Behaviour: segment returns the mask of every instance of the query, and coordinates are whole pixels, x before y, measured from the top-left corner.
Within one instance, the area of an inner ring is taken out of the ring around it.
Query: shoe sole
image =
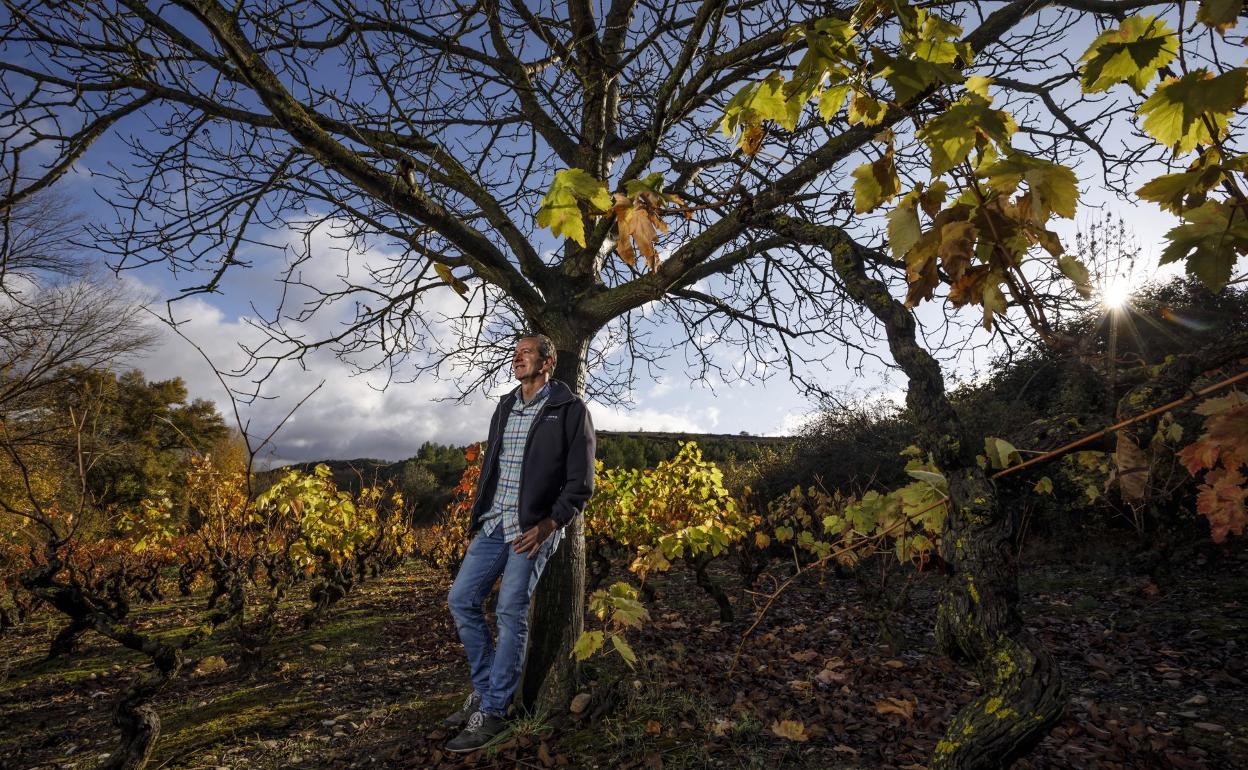
[[[448,746],[444,746],[445,750],[452,753],[461,754],[465,754],[486,749],[505,741],[505,739],[509,738],[514,729],[508,728],[481,745],[469,748],[452,748]]]

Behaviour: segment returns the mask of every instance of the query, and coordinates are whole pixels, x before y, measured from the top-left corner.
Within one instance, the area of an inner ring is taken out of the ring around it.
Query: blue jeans
[[[512,545],[505,542],[501,523],[491,522],[493,533],[479,532],[471,543],[449,594],[448,603],[467,656],[474,689],[482,697],[480,710],[503,717],[519,682],[527,646],[530,600],[544,566],[561,539],[562,532],[558,529],[540,547],[534,559],[515,552]],[[498,632],[497,647],[484,617],[482,604],[500,574],[502,578],[496,609]]]

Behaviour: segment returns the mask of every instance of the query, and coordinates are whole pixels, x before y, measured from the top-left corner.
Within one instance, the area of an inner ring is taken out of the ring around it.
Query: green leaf
[[[991,108],[991,100],[970,88],[987,88],[987,80],[971,78],[967,81],[968,92],[940,115],[928,121],[918,133],[931,152],[931,171],[934,177],[945,173],[966,160],[972,150],[979,144],[990,141],[1007,147],[1009,138],[1018,128],[1009,113]]]
[[[587,631],[582,633],[576,642],[572,651],[572,656],[578,661],[583,661],[587,659],[601,648],[604,642],[604,633],[601,631]]]
[[[1052,481],[1048,476],[1044,476],[1037,481],[1033,487],[1033,493],[1051,495],[1053,494],[1054,486]]]
[[[612,620],[620,625],[628,627],[639,627],[643,621],[649,619],[649,613],[637,599],[618,597],[613,600],[613,607]]]
[[[791,28],[785,40],[790,43],[804,37],[807,49],[802,59],[794,70],[792,81],[786,86],[786,96],[803,104],[816,94],[829,76],[834,84],[844,82],[849,75],[851,68],[857,65],[858,55],[856,47],[851,42],[856,32],[846,20],[826,16],[808,25]]]
[[[1221,291],[1230,279],[1233,267],[1238,257],[1248,253],[1248,217],[1242,209],[1222,201],[1209,201],[1196,208],[1183,213],[1184,222],[1166,233],[1170,242],[1161,255],[1160,265],[1186,260],[1186,271],[1200,280],[1214,293]]]
[[[822,119],[826,122],[830,122],[843,108],[850,89],[848,84],[831,85],[821,93],[819,101],[819,109]]]
[[[985,452],[992,469],[1003,469],[1011,465],[1022,462],[1021,454],[1009,441],[995,437],[985,437]]]
[[[934,84],[938,83],[953,84],[961,83],[966,79],[956,70],[943,64],[934,63],[921,58],[890,57],[880,53],[873,63],[873,68],[878,76],[886,80],[893,89],[895,102],[905,103]]]
[[[1174,148],[1176,153],[1189,153],[1199,144],[1210,144],[1224,135],[1230,116],[1248,100],[1248,68],[1239,67],[1214,76],[1202,68],[1176,79],[1167,79],[1136,111],[1144,118],[1143,127],[1146,132],[1162,144]]]
[[[751,154],[749,145],[753,144],[753,149],[757,149],[756,142],[761,141],[761,124],[766,121],[774,121],[790,131],[795,128],[805,102],[804,96],[791,94],[780,72],[773,72],[761,82],[750,84],[742,88],[725,107],[721,128],[725,136],[733,137],[740,128],[743,132],[737,141],[741,148]]]
[[[879,159],[856,168],[852,173],[855,180],[853,187],[854,191],[855,209],[856,213],[865,213],[873,210],[885,202],[895,197],[899,190],[900,183],[894,161],[893,149],[891,144]]]
[[[987,179],[993,190],[1006,195],[1014,193],[1022,182],[1027,182],[1031,207],[1029,217],[1037,224],[1044,224],[1052,213],[1065,218],[1074,218],[1079,195],[1076,174],[1069,167],[1017,152],[1008,152],[1004,158],[981,169],[978,173]]]
[[[794,99],[791,103],[785,92],[785,80],[779,73],[772,73],[758,85],[747,103],[746,110],[752,110],[760,121],[772,120],[789,130],[794,130],[802,105]]]
[[[662,194],[664,185],[663,176],[661,172],[654,172],[639,180],[629,180],[625,182],[625,192],[630,198],[644,192],[651,192],[657,194]]]
[[[1086,63],[1083,75],[1083,91],[1090,93],[1103,92],[1120,83],[1126,83],[1140,94],[1159,70],[1171,62],[1178,53],[1178,38],[1162,19],[1151,16],[1133,16],[1125,19],[1120,28],[1108,30],[1097,37],[1080,59]]]
[[[637,659],[635,654],[627,642],[622,636],[615,634],[610,637],[613,645],[615,649],[620,655],[631,667],[635,665]]]
[[[1230,158],[1226,164],[1219,164],[1220,155],[1215,148],[1208,148],[1190,165],[1187,171],[1159,176],[1146,183],[1135,193],[1142,198],[1155,202],[1163,209],[1179,215],[1187,208],[1194,208],[1204,202],[1204,194],[1221,184],[1228,170],[1235,170],[1242,158]]]
[[[1197,20],[1224,35],[1227,30],[1236,26],[1238,16],[1243,13],[1244,5],[1244,0],[1201,0],[1196,16]]]
[[[927,483],[943,494],[947,492],[948,486],[947,480],[943,474],[929,470],[917,469],[910,469],[906,471],[909,476]]]
[[[1059,258],[1057,264],[1061,273],[1071,280],[1080,296],[1086,299],[1092,296],[1093,290],[1088,269],[1077,257],[1065,255]]]
[[[900,38],[903,50],[912,53],[914,57],[931,64],[952,65],[960,59],[963,65],[969,65],[973,57],[971,46],[958,40],[962,33],[961,27],[925,9],[917,9],[912,23],[903,22]],[[945,82],[961,82],[960,78],[956,81]]]
[[[549,228],[555,236],[571,238],[582,247],[586,246],[584,223],[580,204],[587,204],[592,212],[606,212],[611,206],[611,197],[604,183],[578,167],[558,171],[548,192],[542,201],[536,217],[539,226]]]

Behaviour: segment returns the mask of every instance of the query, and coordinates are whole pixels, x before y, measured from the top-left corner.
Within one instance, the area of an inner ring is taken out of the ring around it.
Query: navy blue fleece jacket
[[[518,513],[521,530],[527,529],[550,516],[562,528],[583,511],[593,490],[595,465],[596,439],[590,414],[584,403],[562,382],[551,379],[549,396],[534,422],[526,441],[520,484]],[[497,484],[500,444],[506,422],[517,394],[513,391],[502,398],[492,418],[476,496],[471,513],[469,536],[479,528],[481,515],[489,510]]]

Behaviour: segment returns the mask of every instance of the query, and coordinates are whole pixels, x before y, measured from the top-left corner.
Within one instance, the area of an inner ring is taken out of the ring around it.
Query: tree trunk
[[[588,569],[588,590],[592,592],[600,588],[611,571],[611,561],[606,551],[607,547],[606,543],[599,542],[593,548],[588,548],[587,553],[590,565]]]
[[[734,616],[732,607],[727,595],[710,577],[706,570],[712,558],[708,552],[691,558],[688,564],[694,574],[696,584],[715,600],[719,610],[719,618],[721,622],[728,623],[732,621]]]
[[[521,686],[517,695],[518,705],[532,712],[552,712],[565,708],[575,692],[579,677],[579,666],[570,654],[583,628],[585,593],[586,555],[583,516],[577,516],[564,529],[563,540],[550,558],[537,585],[530,615],[529,647]],[[554,377],[569,387],[574,394],[582,395],[584,391],[589,334],[570,344],[564,344],[556,337],[557,359]]]
[[[93,623],[90,618],[78,617],[71,620],[54,638],[50,644],[47,657],[49,660],[72,654],[78,640],[83,633],[93,627]]]
[[[121,745],[100,764],[100,770],[141,770],[146,767],[161,731],[161,720],[149,702],[151,698],[169,678],[166,674],[154,672],[143,675],[124,692],[114,712],[114,724],[121,730]]]
[[[908,378],[907,406],[917,424],[920,446],[929,451],[948,479],[950,494],[948,519],[941,540],[941,553],[951,569],[937,612],[937,639],[945,653],[972,669],[984,692],[955,715],[931,762],[933,770],[1006,768],[1040,741],[1062,713],[1065,699],[1058,664],[1025,628],[1017,611],[1018,591],[1016,566],[1010,550],[1014,526],[1013,514],[1000,508],[994,486],[974,459],[979,445],[967,435],[946,394],[940,364],[917,342],[915,319],[908,309],[890,295],[886,283],[867,274],[862,250],[838,229],[818,226],[781,216],[770,216],[767,221],[773,229],[796,240],[826,248],[850,298],[870,310],[883,324],[892,356]]]
[[[984,691],[956,715],[936,749],[932,768],[983,769],[1007,767],[1028,752],[1046,733],[1063,711],[1065,696],[1059,669],[1051,654],[1025,628],[1017,611],[1018,594],[1017,573],[1010,549],[1013,536],[1013,516],[1000,509],[995,491],[983,471],[973,466],[948,473],[950,485],[950,511],[940,549],[954,571],[943,588],[937,614],[937,640],[947,654],[971,668]]]

